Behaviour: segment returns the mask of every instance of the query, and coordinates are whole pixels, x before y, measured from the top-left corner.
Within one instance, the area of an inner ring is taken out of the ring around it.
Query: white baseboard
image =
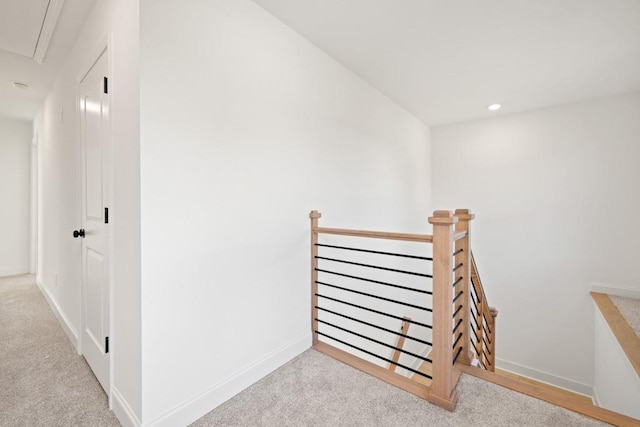
[[[592,399],[594,406],[598,406],[599,407],[601,406],[600,401],[599,395],[598,394],[597,389],[594,385],[593,390],[593,395]]]
[[[591,282],[592,291],[602,293],[624,297],[631,298],[640,299],[640,289],[631,287],[617,285],[597,282]]]
[[[111,387],[111,393],[112,409],[118,419],[123,427],[140,427],[141,423],[128,403],[116,387]]]
[[[263,357],[241,371],[234,374],[227,379],[213,386],[208,390],[190,399],[149,422],[144,422],[145,426],[163,427],[176,426],[185,426],[190,424],[275,370],[311,347],[311,334],[306,335]]]
[[[45,299],[49,305],[75,349],[80,354],[78,334],[76,329],[62,310],[57,303],[55,299],[48,291],[46,287],[39,281],[36,281],[37,285]]]
[[[0,267],[0,277],[13,276],[15,275],[28,274],[30,269],[28,265],[23,265],[25,266],[4,266]]]
[[[514,373],[518,375],[526,377],[557,387],[592,398],[593,396],[593,387],[589,385],[585,384],[566,378],[549,373],[541,371],[512,362],[497,358],[496,361],[496,367],[500,369]]]

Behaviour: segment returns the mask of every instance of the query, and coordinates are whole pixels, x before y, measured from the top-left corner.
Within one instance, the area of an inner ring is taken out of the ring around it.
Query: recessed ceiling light
[[[30,88],[29,87],[29,85],[25,83],[17,81],[13,81],[12,84],[15,88],[22,90]]]
[[[501,104],[492,104],[487,107],[487,108],[492,111],[496,111],[500,109],[502,107]]]

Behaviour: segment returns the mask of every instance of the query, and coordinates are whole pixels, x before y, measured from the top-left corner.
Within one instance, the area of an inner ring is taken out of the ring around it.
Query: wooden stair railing
[[[454,211],[436,211],[428,220],[433,227],[433,235],[383,232],[319,227],[320,212],[311,211],[311,319],[314,348],[319,351],[449,410],[453,410],[457,401],[456,386],[462,371],[461,366],[477,364],[492,368],[495,363],[495,313],[488,305],[470,250],[469,225],[474,216],[467,208]],[[322,243],[318,237],[330,235],[351,238],[384,239],[430,245],[433,253],[430,257]],[[354,253],[358,256],[409,258],[418,263],[431,262],[432,274],[398,268],[361,261],[346,260],[334,254]],[[354,268],[389,275],[410,275],[415,280],[410,287],[369,275],[339,269]],[[376,291],[382,287],[412,294],[408,300]],[[380,308],[381,301],[391,305],[389,310]],[[330,256],[319,256],[319,249],[330,252]],[[413,314],[398,312],[400,305]],[[399,330],[390,324],[401,321]]]
[[[470,311],[472,319],[472,341],[471,348],[475,359],[481,368],[494,372],[495,366],[496,318],[499,311],[495,308],[489,306],[473,255],[471,252],[471,280],[472,286]]]
[[[454,233],[456,225],[459,220],[451,211],[435,211],[433,216],[427,220],[433,225],[433,339],[434,345],[431,351],[433,364],[433,379],[428,400],[448,410],[453,410],[457,402],[457,395],[455,389],[459,376],[453,370],[456,360],[453,335],[455,331],[454,321],[457,313],[465,310],[454,311],[454,288],[461,283],[454,281],[454,273],[459,274],[454,267],[454,253],[457,240],[468,238],[468,233]],[[462,349],[468,346],[469,341],[465,340],[460,343]]]

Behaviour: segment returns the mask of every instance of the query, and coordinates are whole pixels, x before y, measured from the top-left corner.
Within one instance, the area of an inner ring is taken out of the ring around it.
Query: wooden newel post
[[[460,303],[463,307],[458,317],[462,322],[454,337],[455,340],[460,332],[462,335],[458,343],[457,347],[462,346],[463,349],[456,361],[466,365],[470,365],[473,357],[470,347],[470,308],[471,300],[470,296],[471,278],[470,233],[470,221],[474,219],[475,215],[471,213],[469,209],[456,209],[454,217],[458,218],[458,222],[455,226],[455,232],[465,232],[466,236],[455,241],[455,252],[460,252],[456,255],[454,266],[463,265],[454,272],[454,280],[462,278],[461,282],[457,285],[454,291],[454,296],[461,291],[463,292],[454,305],[454,311]],[[458,350],[455,347],[454,353]]]
[[[322,215],[316,210],[310,212],[309,216],[311,220],[311,316],[312,338],[312,343],[315,347],[318,341],[318,334],[315,332],[318,330],[317,313],[318,298],[317,296],[318,288],[317,281],[318,275],[317,270],[318,262],[317,258],[318,250],[316,245],[318,242],[318,234],[316,230],[318,226],[318,220]]]
[[[496,357],[495,353],[496,343],[496,318],[498,314],[498,310],[494,307],[490,307],[489,309],[491,320],[491,325],[490,323],[491,331],[491,340],[489,348],[491,355],[491,365],[489,369],[491,371],[495,371],[495,365]]]
[[[431,351],[433,366],[433,377],[428,400],[448,410],[453,410],[457,400],[453,375],[453,357],[452,353],[453,339],[453,301],[453,275],[454,227],[458,220],[451,211],[445,210],[436,211],[428,220],[433,226],[433,346]]]

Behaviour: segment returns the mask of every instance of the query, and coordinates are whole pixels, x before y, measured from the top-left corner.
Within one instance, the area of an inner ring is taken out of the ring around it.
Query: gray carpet
[[[463,374],[458,388],[459,402],[456,411],[451,413],[312,350],[309,350],[197,421],[194,426],[400,426],[596,426],[604,424],[569,411]],[[118,421],[108,408],[106,396],[83,358],[76,353],[34,282],[33,276],[0,277],[0,426],[119,426]]]
[[[621,313],[625,319],[632,328],[638,337],[640,338],[640,299],[627,298],[613,295],[609,295],[611,300]]]
[[[33,275],[25,275],[0,278],[0,426],[120,426],[114,414],[108,408],[107,397],[83,358],[77,354],[37,287]]]
[[[452,413],[444,410],[313,350],[309,350],[195,422],[192,426],[333,426],[499,426],[601,426],[606,424],[467,375],[463,375],[458,387],[459,399],[457,409]]]

